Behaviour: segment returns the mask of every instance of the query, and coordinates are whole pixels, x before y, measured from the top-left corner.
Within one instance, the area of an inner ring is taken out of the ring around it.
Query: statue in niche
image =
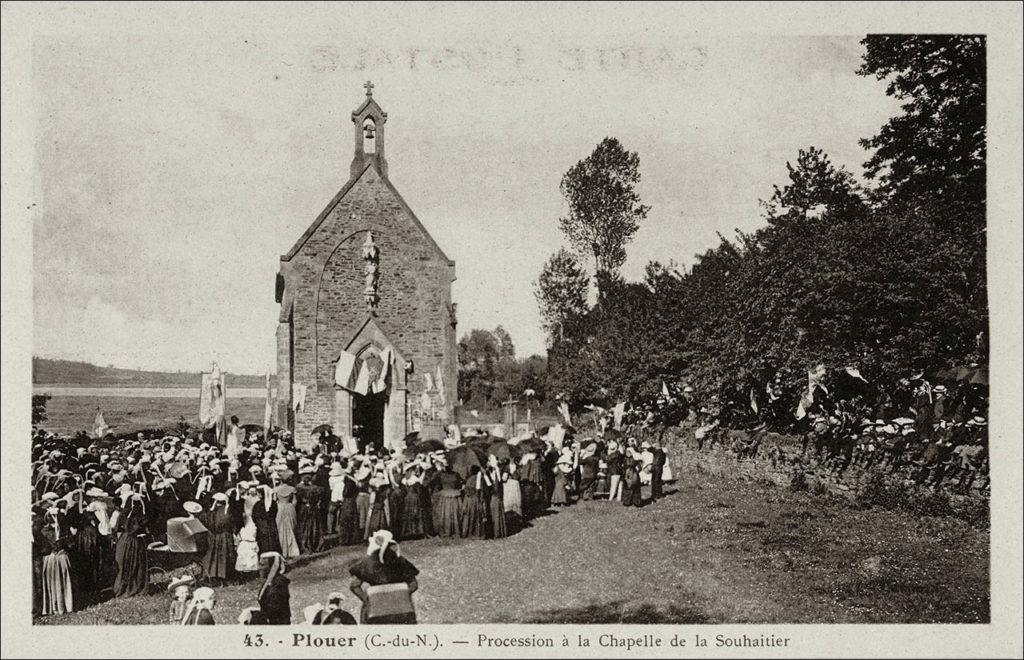
[[[363,244],[362,255],[365,264],[364,268],[365,278],[364,295],[367,305],[368,310],[372,312],[375,310],[379,302],[379,295],[378,291],[379,281],[379,250],[373,240],[372,232],[367,232],[367,237]]]

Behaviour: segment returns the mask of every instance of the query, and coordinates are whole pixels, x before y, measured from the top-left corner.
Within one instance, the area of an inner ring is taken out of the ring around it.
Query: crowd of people
[[[147,593],[158,574],[182,573],[179,559],[197,569],[183,574],[170,583],[172,623],[208,624],[216,587],[261,575],[264,583],[255,597],[258,607],[247,610],[239,620],[251,623],[289,623],[292,619],[285,571],[296,559],[339,545],[369,544],[367,557],[378,556],[379,563],[354,568],[351,589],[366,609],[372,587],[386,585],[385,578],[404,576],[402,583],[414,582],[415,568],[399,556],[397,542],[422,538],[500,539],[516,532],[542,511],[582,500],[604,499],[635,507],[662,496],[664,479],[672,479],[665,452],[654,440],[640,442],[612,430],[586,438],[560,425],[513,443],[481,434],[422,443],[411,437],[405,448],[388,450],[370,445],[350,454],[346,443],[326,431],[300,448],[287,431],[245,432],[234,417],[224,446],[199,433],[141,433],[127,437],[60,436],[40,430],[34,431],[32,443],[33,614],[63,614],[103,600]],[[322,619],[341,620],[339,594],[332,594]]]
[[[984,496],[990,492],[987,387],[984,383],[953,379],[933,383],[920,375],[898,381],[893,387],[854,390],[820,387],[799,420],[794,414],[782,415],[771,409],[761,416],[751,415],[736,400],[722,405],[718,397],[692,401],[696,443],[699,449],[727,441],[740,458],[758,457],[766,431],[775,430],[794,434],[802,439],[799,445],[788,452],[785,446],[773,445],[765,457],[777,463],[823,468],[841,478],[852,469],[882,471],[927,487]],[[730,435],[729,429],[745,429],[744,433]],[[797,408],[784,402],[780,409]]]

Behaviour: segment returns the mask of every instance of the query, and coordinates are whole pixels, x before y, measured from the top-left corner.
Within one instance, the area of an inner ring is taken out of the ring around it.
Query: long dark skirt
[[[235,562],[235,551],[233,536],[230,532],[221,532],[210,535],[210,543],[202,559],[201,564],[206,577],[217,579],[228,579]]]
[[[256,526],[256,541],[259,552],[280,552],[281,549],[277,525],[275,519],[264,514],[260,516],[253,516],[253,520]]]
[[[342,501],[339,516],[339,545],[353,545],[363,542],[362,531],[360,527],[359,514],[355,499],[350,498]]]
[[[362,542],[362,531],[359,527],[359,512],[355,505],[355,499],[349,498],[341,502],[341,511],[338,516],[338,543],[342,545],[352,545]]]
[[[442,537],[461,537],[462,521],[462,498],[459,492],[454,490],[443,490],[435,497],[433,511],[433,521],[435,533]]]
[[[418,485],[410,486],[403,500],[400,519],[400,536],[402,540],[416,539],[425,536],[427,532],[427,525],[430,518],[428,511],[423,509],[421,493],[422,487]]]
[[[387,528],[390,532],[388,521],[388,517],[383,504],[372,506],[369,514],[365,538],[368,538],[378,531]]]
[[[399,540],[405,540],[401,533],[402,529],[401,513],[404,509],[405,491],[400,488],[394,488],[387,494],[387,501],[390,514],[390,522],[387,529],[392,532],[395,538]]]
[[[137,534],[126,533],[121,536],[117,543],[115,551],[115,558],[118,568],[114,584],[114,596],[131,596],[140,594],[145,592],[148,584],[148,566],[147,545],[144,537],[140,538]]]
[[[420,505],[423,518],[424,530],[424,536],[431,537],[437,535],[434,528],[433,505],[432,494],[430,489],[421,485],[418,489],[418,496],[420,500]]]
[[[503,498],[499,490],[489,498],[489,509],[491,524],[492,538],[505,538],[508,534],[505,515]]]
[[[304,555],[321,551],[323,547],[324,528],[323,523],[324,519],[320,506],[302,506],[298,519],[298,529],[297,534],[299,545]]]
[[[75,549],[73,561],[79,584],[76,590],[81,596],[78,600],[83,603],[94,600],[100,591],[109,587],[113,573],[113,549],[109,538],[101,535],[96,527],[91,525],[86,525],[75,537]]]
[[[462,523],[461,536],[464,538],[475,538],[482,539],[486,537],[486,522],[485,505],[483,499],[482,494],[477,491],[468,491],[463,500],[462,515]]]

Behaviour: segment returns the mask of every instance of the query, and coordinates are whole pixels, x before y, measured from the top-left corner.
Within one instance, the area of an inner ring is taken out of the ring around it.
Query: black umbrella
[[[537,437],[529,437],[518,442],[517,445],[523,451],[527,451],[542,452],[546,450],[546,445],[545,441]]]
[[[407,434],[403,439],[406,447],[410,447],[414,445],[419,442],[420,435],[419,431],[414,431]]]
[[[519,446],[510,444],[504,440],[493,442],[488,449],[489,454],[500,460],[508,460],[517,459],[522,456],[522,450]]]
[[[468,479],[471,468],[475,465],[482,468],[486,459],[486,454],[481,455],[480,451],[467,445],[463,445],[451,449],[448,453],[448,461],[453,471],[457,473],[464,479]]]
[[[423,453],[430,453],[436,451],[443,450],[445,447],[443,443],[439,440],[426,440],[413,444],[410,448],[414,450],[414,454]]]
[[[311,430],[311,435],[317,435],[324,434],[329,435],[333,434],[333,429],[331,425],[327,424],[321,424]]]

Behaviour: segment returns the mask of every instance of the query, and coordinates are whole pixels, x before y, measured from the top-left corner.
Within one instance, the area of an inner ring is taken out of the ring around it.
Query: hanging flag
[[[625,409],[625,402],[618,402],[613,409],[614,428],[617,430],[621,430]]]
[[[98,439],[103,437],[110,428],[106,423],[103,415],[101,411],[98,411],[94,421],[94,437]]]
[[[571,425],[571,417],[568,406],[567,402],[561,401],[558,406],[558,410],[561,415],[567,424]]]
[[[662,394],[666,399],[670,399],[671,395],[667,385],[663,379],[662,382]]]
[[[442,370],[440,364],[437,364],[435,371],[435,382],[439,395],[439,401],[442,406],[446,405],[446,401],[445,384]]]
[[[750,392],[750,405],[754,413],[759,413],[759,408],[758,406],[756,389],[751,387]]]
[[[808,371],[808,384],[806,392],[801,397],[795,415],[797,419],[801,419],[806,416],[807,412],[814,402],[814,393],[816,388],[820,387],[827,392],[821,383],[826,374],[826,369],[823,364],[819,364]]]
[[[338,386],[348,390],[354,390],[358,373],[358,358],[353,354],[344,350],[340,354],[336,365],[335,374],[335,384]]]
[[[357,369],[357,374],[355,384],[351,391],[361,395],[365,395],[369,393],[371,380],[370,369],[365,360],[361,360],[358,364]]]
[[[273,410],[271,382],[270,370],[267,368],[265,378],[265,404],[263,425],[264,427],[264,437],[265,441],[270,438]]]
[[[383,350],[379,357],[382,364],[378,374],[371,384],[370,391],[375,394],[385,391],[387,386],[387,378],[390,372],[393,356],[393,352],[390,346]]]
[[[306,385],[296,383],[292,385],[292,407],[294,411],[298,411],[305,408]]]
[[[424,391],[428,392],[433,391],[434,387],[434,383],[433,376],[429,373],[425,373],[423,374],[425,385]]]
[[[214,363],[210,374],[202,374],[200,405],[200,422],[204,428],[212,428],[218,425],[218,419],[222,422],[225,412],[225,376]]]
[[[558,451],[561,451],[565,438],[566,429],[559,424],[549,427],[546,439],[554,445]]]

